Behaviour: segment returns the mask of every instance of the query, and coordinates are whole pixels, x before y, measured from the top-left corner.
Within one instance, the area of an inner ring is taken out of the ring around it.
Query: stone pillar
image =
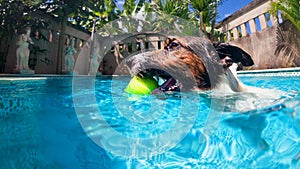
[[[250,21],[249,19],[249,22],[251,33],[253,33],[257,32],[256,24],[254,20],[255,19],[251,19]]]
[[[140,45],[141,51],[144,51],[145,49],[145,42],[142,40],[140,40]]]
[[[158,41],[151,41],[151,43],[156,50],[158,49]]]
[[[123,56],[125,57],[129,56],[129,49],[128,51],[129,44],[128,43],[124,43],[123,46]]]
[[[231,37],[232,39],[231,34],[231,30],[230,30],[226,32],[227,40],[227,42],[231,41]]]
[[[75,42],[76,42],[75,47],[75,48],[79,49],[80,47],[80,45],[81,39],[77,38]]]
[[[263,29],[267,28],[267,22],[266,18],[264,14],[263,14],[259,16],[259,18],[261,29]]]
[[[134,51],[135,53],[137,49],[137,45],[135,41],[133,42],[132,43],[132,54]]]
[[[278,24],[278,20],[277,17],[276,17],[272,15],[270,15],[272,23],[273,26]]]
[[[248,33],[247,32],[246,24],[244,23],[242,24],[241,25],[241,29],[243,38],[245,35],[246,37]]]
[[[239,37],[239,33],[237,27],[235,27],[234,29],[233,27],[233,32],[234,40],[238,39]]]

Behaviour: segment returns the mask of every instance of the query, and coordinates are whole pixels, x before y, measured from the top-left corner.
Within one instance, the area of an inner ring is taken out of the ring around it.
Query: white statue
[[[30,70],[28,66],[29,57],[30,51],[28,47],[29,47],[29,44],[33,44],[32,40],[30,36],[31,29],[32,28],[28,27],[26,29],[26,34],[22,34],[19,39],[17,43],[18,49],[17,47],[16,53],[17,59],[16,70]]]
[[[67,49],[66,52],[65,57],[66,71],[69,73],[73,72],[74,63],[75,61],[74,62],[75,58],[74,60],[74,54],[77,53],[77,52],[74,47],[75,45],[75,40],[76,39],[72,38],[70,44]]]
[[[97,74],[99,66],[99,64],[98,59],[100,58],[99,51],[99,45],[95,43],[94,46],[95,46],[93,52],[92,56],[91,54],[90,62],[90,66],[89,75],[93,75]]]

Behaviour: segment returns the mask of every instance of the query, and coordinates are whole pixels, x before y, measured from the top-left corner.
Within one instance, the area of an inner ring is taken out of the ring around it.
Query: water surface
[[[254,91],[249,93],[199,92],[176,93],[164,95],[142,97],[128,94],[123,91],[129,80],[129,77],[99,77],[95,79],[91,77],[79,77],[75,79],[68,77],[51,77],[42,79],[9,81],[0,79],[0,163],[3,168],[144,168],[299,168],[300,148],[299,124],[300,90],[300,77],[241,77],[242,81],[247,85],[270,90]]]

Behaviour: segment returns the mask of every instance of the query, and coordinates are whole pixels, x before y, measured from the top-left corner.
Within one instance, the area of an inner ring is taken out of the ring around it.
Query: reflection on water
[[[300,145],[299,121],[300,117],[300,97],[299,92],[300,78],[277,78],[275,84],[272,78],[252,78],[242,79],[246,84],[261,88],[271,88],[272,90],[259,90],[255,92],[226,94],[213,92],[201,93],[188,93],[172,95],[139,97],[129,95],[123,92],[127,78],[113,79],[118,86],[111,85],[111,78],[99,78],[95,82],[90,78],[82,78],[76,81],[82,90],[72,91],[72,79],[53,78],[45,81],[41,84],[29,82],[25,83],[8,85],[0,82],[0,156],[1,168],[125,168],[300,168]],[[122,138],[130,138],[138,140],[137,144],[130,145],[126,141],[118,139],[110,133],[109,128],[121,134]],[[145,149],[141,146],[152,146],[152,151],[158,151],[157,147],[161,148],[160,153],[152,156],[140,156]],[[104,150],[107,146],[119,148],[120,153],[124,150],[129,151],[126,157],[116,156],[113,151],[108,152]],[[168,132],[172,130],[172,133],[155,142],[144,143],[142,139],[147,138],[154,138]],[[85,109],[86,113],[75,112],[74,97],[80,98],[80,103],[75,105]],[[101,146],[94,140],[90,138],[95,136],[100,140]],[[106,126],[98,121],[100,116],[106,122]],[[95,90],[91,91],[88,84],[95,84]],[[80,120],[84,119],[87,125],[82,128]],[[93,96],[97,104],[93,104],[90,97]],[[184,127],[189,129],[187,133],[182,133]]]

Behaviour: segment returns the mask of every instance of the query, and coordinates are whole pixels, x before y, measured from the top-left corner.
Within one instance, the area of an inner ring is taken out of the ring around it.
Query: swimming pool
[[[220,95],[209,92],[198,93],[193,92],[141,97],[124,93],[123,90],[130,78],[125,76],[109,77],[41,77],[26,78],[22,77],[0,77],[0,163],[2,168],[90,168],[187,168],[300,168],[300,161],[300,115],[300,76],[296,75],[287,77],[279,76],[243,76],[239,77],[245,84],[261,88],[272,89],[270,94],[262,93],[252,94],[246,93]]]

